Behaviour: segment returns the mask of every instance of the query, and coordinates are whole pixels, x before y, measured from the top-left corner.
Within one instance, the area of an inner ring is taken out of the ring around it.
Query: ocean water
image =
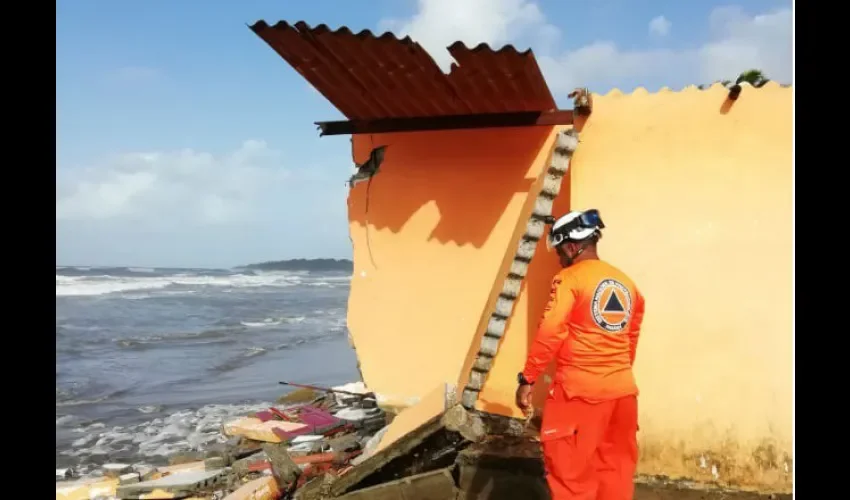
[[[170,453],[204,448],[218,439],[222,421],[267,406],[288,389],[278,384],[279,380],[331,386],[359,379],[354,352],[349,345],[344,319],[351,275],[338,272],[270,272],[238,270],[56,267],[56,467],[73,466],[83,473],[109,461],[162,464]]]

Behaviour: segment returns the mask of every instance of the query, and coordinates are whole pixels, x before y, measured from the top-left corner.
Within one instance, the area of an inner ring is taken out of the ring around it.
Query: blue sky
[[[616,86],[627,92],[640,85],[652,90],[729,78],[750,67],[760,67],[771,77],[784,83],[792,82],[792,2],[774,0],[715,2],[600,0],[382,0],[290,2],[276,1],[93,1],[57,3],[57,264],[226,267],[262,260],[303,257],[351,257],[346,218],[346,180],[352,171],[349,137],[318,137],[313,121],[343,118],[334,108],[245,25],[260,19],[298,21],[411,34],[444,66],[450,62],[444,48],[456,40],[533,48],[556,99],[568,108],[567,91],[577,84],[602,93]]]

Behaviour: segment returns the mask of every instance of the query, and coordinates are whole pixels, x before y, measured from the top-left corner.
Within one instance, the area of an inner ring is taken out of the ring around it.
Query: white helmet
[[[554,222],[547,238],[547,247],[550,250],[566,243],[573,242],[578,243],[586,240],[601,231],[605,226],[597,209],[590,209],[585,211],[572,211],[556,220]]]

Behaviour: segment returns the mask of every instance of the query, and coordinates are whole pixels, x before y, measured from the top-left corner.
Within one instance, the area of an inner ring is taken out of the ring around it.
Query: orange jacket
[[[534,341],[530,348],[523,374],[529,382],[535,382],[555,357],[557,365],[554,384],[561,384],[568,398],[576,397],[591,401],[603,401],[639,393],[632,372],[644,310],[644,299],[630,278],[618,269],[601,260],[584,260],[560,271],[553,280],[550,299],[546,307]]]

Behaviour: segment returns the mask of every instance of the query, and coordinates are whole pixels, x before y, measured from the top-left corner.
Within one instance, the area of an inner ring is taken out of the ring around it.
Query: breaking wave
[[[251,411],[249,403],[264,401],[278,393],[275,377],[310,383],[357,378],[356,359],[346,340],[346,303],[351,272],[341,271],[265,271],[253,269],[203,269],[115,268],[93,267],[56,267],[56,468],[72,466],[80,472],[106,462],[154,463],[175,452],[202,448],[219,435],[212,429],[228,418]]]
[[[145,457],[152,462],[162,462],[173,453],[189,451],[202,451],[211,445],[224,439],[220,431],[222,423],[231,418],[268,408],[272,403],[254,404],[217,404],[207,405],[195,410],[178,411],[167,416],[129,425],[108,426],[100,422],[88,422],[71,414],[56,416],[56,427],[70,427],[75,437],[69,449],[61,451],[62,455],[75,458],[75,462],[84,464],[76,467],[82,475],[111,459],[119,459],[123,457]],[[142,413],[150,413],[156,409],[141,407],[137,410]]]
[[[314,276],[307,272],[258,271],[244,270],[239,272],[222,270],[184,269],[163,270],[154,268],[112,268],[56,267],[56,296],[96,296],[112,294],[131,294],[124,297],[132,299],[150,298],[152,295],[137,292],[156,292],[160,294],[177,294],[190,293],[209,287],[224,289],[278,288],[302,285],[333,288],[347,285],[351,278],[347,275],[336,276],[323,274]]]

